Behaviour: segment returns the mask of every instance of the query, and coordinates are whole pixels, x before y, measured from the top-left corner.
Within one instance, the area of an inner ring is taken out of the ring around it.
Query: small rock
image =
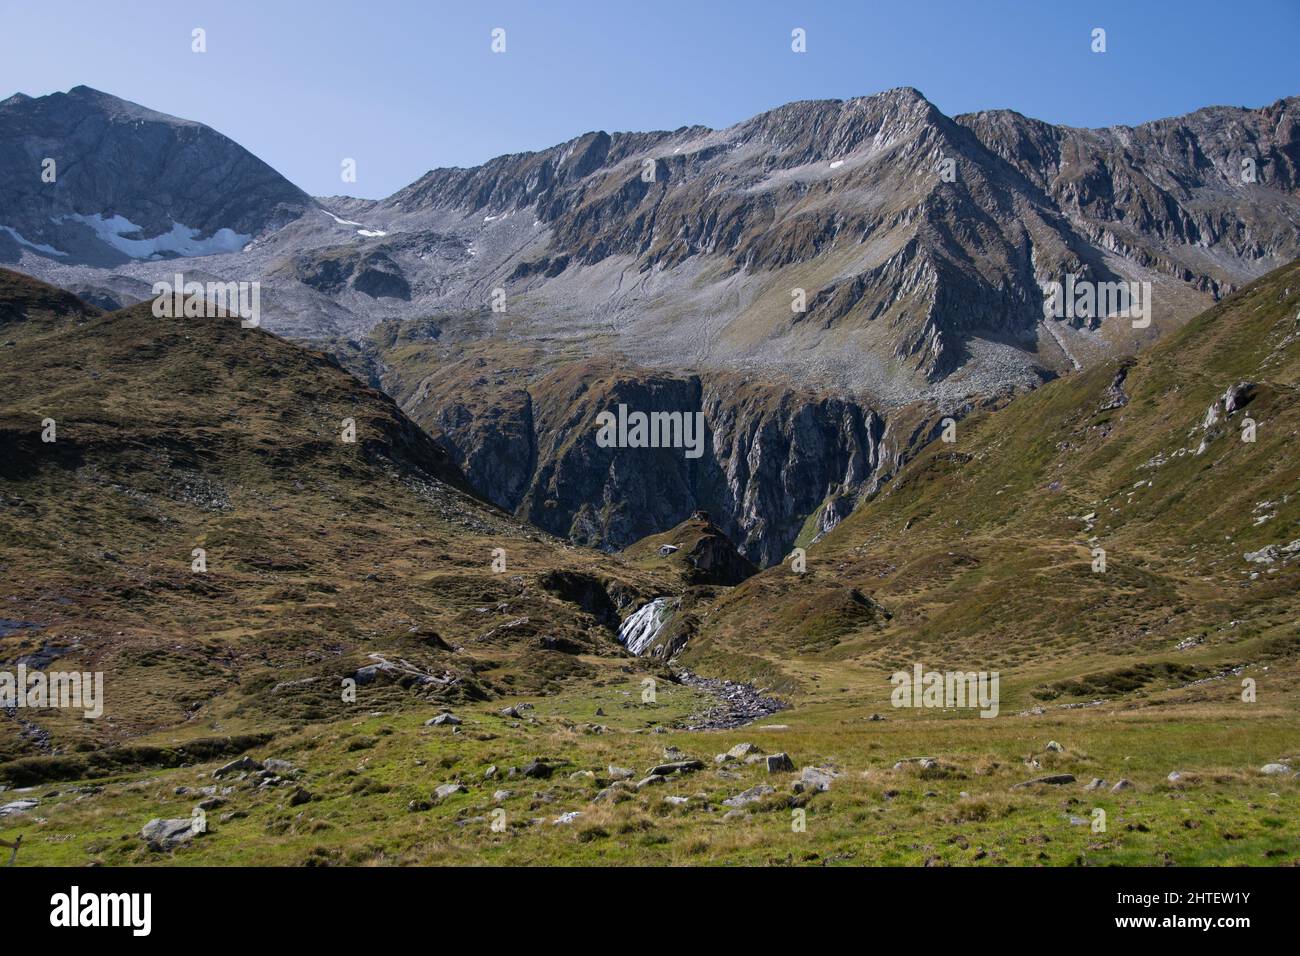
[[[793,772],[795,768],[792,760],[785,751],[771,755],[766,758],[766,765],[769,773],[788,772]]]
[[[932,758],[928,757],[911,757],[909,758],[902,758],[893,765],[893,770],[898,771],[903,770],[909,763],[920,763],[924,768],[927,764],[931,766],[936,765],[936,761]]]
[[[1054,740],[1050,740],[1046,745],[1045,750],[1053,752],[1064,752],[1064,747],[1058,742]]]
[[[1280,775],[1289,773],[1291,768],[1287,764],[1277,762],[1267,764],[1260,768],[1260,773],[1267,775]],[[2,809],[0,809],[0,813],[3,813]]]
[[[1128,779],[1122,778],[1110,789],[1110,793],[1116,793],[1134,788],[1134,786]]]
[[[1036,785],[1062,785],[1076,782],[1076,778],[1071,774],[1054,774],[1033,779],[1013,785],[1012,789],[1017,789],[1029,787]]]
[[[440,726],[449,725],[453,726],[458,725],[462,722],[460,718],[451,713],[442,713],[425,722],[425,726]]]
[[[726,752],[727,756],[736,759],[741,759],[753,753],[762,753],[761,748],[756,747],[753,743],[744,742],[735,745]]]
[[[634,774],[633,770],[612,765],[609,765],[607,769],[608,776],[613,780],[626,780],[632,777]]]
[[[562,814],[553,821],[554,825],[568,824],[582,816],[582,811],[570,811]]]
[[[0,806],[0,818],[26,812],[37,806],[40,802],[35,799],[22,799]]]
[[[230,774],[242,771],[256,771],[264,769],[262,764],[248,756],[243,756],[222,766],[211,773],[214,778],[218,778]]]
[[[666,776],[676,773],[682,774],[702,769],[706,765],[699,759],[688,759],[661,764],[651,768],[646,773],[650,776]]]
[[[289,799],[289,806],[298,806],[309,802],[314,799],[314,795],[305,789],[300,787],[294,790]]]
[[[680,805],[689,802],[689,798],[684,796],[668,795],[664,797],[664,802],[674,805]]]
[[[486,768],[483,774],[484,779],[492,779],[496,777],[498,773],[498,769],[496,765],[491,765],[487,768]]]
[[[508,799],[514,795],[514,791],[506,789],[502,789],[494,792],[492,797],[493,801],[498,803]]]
[[[1255,552],[1247,552],[1242,555],[1246,561],[1258,564],[1273,564],[1278,558],[1278,550],[1274,545],[1269,545]]]
[[[452,782],[438,786],[434,792],[434,797],[440,801],[454,795],[467,792],[467,788],[459,783]]]
[[[1087,791],[1098,791],[1106,789],[1107,785],[1107,781],[1101,778],[1094,778],[1083,788]]]
[[[636,785],[636,789],[640,790],[648,786],[662,784],[666,782],[666,777],[656,774],[652,774],[639,781]]]
[[[816,792],[823,792],[829,790],[832,782],[838,774],[834,771],[827,768],[811,767],[804,767],[801,773],[800,781],[809,790]]]
[[[1166,778],[1169,783],[1177,783],[1183,780],[1183,775],[1178,771],[1171,771]]]
[[[761,783],[741,793],[721,801],[725,805],[738,808],[750,803],[756,802],[775,792],[774,787]]]
[[[545,762],[539,759],[535,759],[526,764],[522,769],[523,775],[527,777],[544,779],[549,778],[555,769]]]

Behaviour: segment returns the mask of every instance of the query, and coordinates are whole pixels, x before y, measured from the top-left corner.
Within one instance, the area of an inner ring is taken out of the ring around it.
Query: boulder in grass
[[[238,772],[249,772],[263,770],[264,768],[262,764],[248,756],[243,756],[226,764],[212,772],[212,777],[217,778]]]
[[[1013,785],[1012,789],[1018,789],[1030,787],[1038,785],[1050,785],[1055,786],[1068,784],[1076,782],[1076,778],[1071,774],[1054,774],[1033,779]]]
[[[163,819],[156,818],[149,821],[141,830],[141,838],[153,849],[159,851],[167,851],[190,841],[195,834],[192,818]]]
[[[793,762],[787,753],[781,752],[767,756],[766,761],[766,766],[769,773],[789,772],[793,772],[795,768]]]
[[[525,765],[522,769],[523,776],[539,779],[546,779],[550,777],[554,771],[554,768],[544,761],[540,759],[534,759]]]
[[[800,780],[805,790],[815,792],[822,792],[829,791],[832,782],[838,774],[834,771],[827,768],[809,766],[804,768],[801,773]]]
[[[767,784],[759,784],[735,796],[722,800],[723,804],[730,807],[737,808],[756,802],[775,792],[774,788]]]
[[[651,768],[646,773],[651,776],[666,776],[676,773],[682,774],[702,769],[706,765],[699,759],[687,759],[664,763]]]

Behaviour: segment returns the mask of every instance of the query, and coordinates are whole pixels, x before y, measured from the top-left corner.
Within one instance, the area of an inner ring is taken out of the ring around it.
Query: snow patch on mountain
[[[45,244],[33,243],[25,238],[14,228],[7,226],[0,226],[0,231],[5,231],[17,242],[21,245],[39,252],[50,255],[61,256],[65,256],[68,254]]]
[[[121,215],[106,218],[100,214],[87,215],[69,214],[58,218],[55,222],[70,220],[84,224],[92,230],[101,241],[134,259],[148,259],[161,257],[165,253],[188,257],[212,255],[238,252],[252,239],[252,235],[241,235],[228,228],[221,228],[205,239],[198,238],[200,230],[174,222],[170,231],[151,238],[129,238],[129,234],[141,232],[142,228]]]
[[[379,230],[374,230],[363,227],[363,224],[350,220],[344,219],[326,210],[321,210],[338,224],[346,226],[358,227],[355,232],[361,236],[370,238],[387,236],[387,232]]]

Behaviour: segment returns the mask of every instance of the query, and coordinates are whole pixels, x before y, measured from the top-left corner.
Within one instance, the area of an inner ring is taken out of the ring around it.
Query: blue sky
[[[0,98],[19,91],[37,96],[83,84],[174,114],[206,123],[238,141],[312,194],[387,195],[436,166],[474,165],[498,154],[546,147],[592,129],[643,130],[698,124],[721,127],[793,99],[849,97],[913,85],[947,114],[1004,107],[1053,122],[1081,126],[1133,124],[1210,105],[1260,106],[1300,92],[1300,1],[1260,0],[1235,4],[1198,0],[987,2],[952,0],[778,2],[715,0],[464,2],[429,0],[222,0],[218,3],[147,0],[0,0]],[[807,30],[807,54],[792,54],[789,35],[795,26]],[[340,182],[340,161],[357,159],[357,183]],[[1107,30],[1107,53],[1089,50],[1094,26]],[[208,52],[191,53],[191,30],[206,29]],[[492,54],[490,32],[506,29],[506,53]]]

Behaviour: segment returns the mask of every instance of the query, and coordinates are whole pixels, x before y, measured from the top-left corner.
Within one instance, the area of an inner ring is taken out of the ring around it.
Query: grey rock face
[[[494,374],[466,384],[459,376],[433,375],[419,382],[384,381],[412,417],[445,444],[470,481],[496,504],[553,533],[597,548],[618,549],[684,522],[694,511],[705,510],[742,556],[761,566],[782,561],[810,513],[822,510],[821,531],[828,530],[850,511],[856,498],[892,459],[884,453],[885,421],[876,412],[852,400],[777,386],[740,382],[728,375],[670,376],[643,369],[592,367],[583,364],[563,366],[521,390],[513,386],[498,389]],[[682,448],[601,448],[597,441],[596,416],[622,404],[632,411],[702,413],[706,436],[700,458],[687,458]],[[731,564],[723,542],[705,543],[689,558],[700,570],[700,583],[735,583],[748,572]]]
[[[168,116],[81,86],[39,98],[13,97],[0,103],[0,225],[16,231],[28,244],[48,246],[65,254],[51,259],[110,267],[146,257],[122,250],[133,241],[172,235],[176,223],[195,231],[188,241],[221,240],[204,247],[235,253],[252,238],[281,227],[316,206],[313,200],[239,145],[202,124]],[[125,218],[140,231],[124,227],[119,235],[127,242],[107,242],[78,217]],[[42,182],[42,164],[46,157],[55,160],[55,181]],[[162,258],[191,254],[163,247]]]

